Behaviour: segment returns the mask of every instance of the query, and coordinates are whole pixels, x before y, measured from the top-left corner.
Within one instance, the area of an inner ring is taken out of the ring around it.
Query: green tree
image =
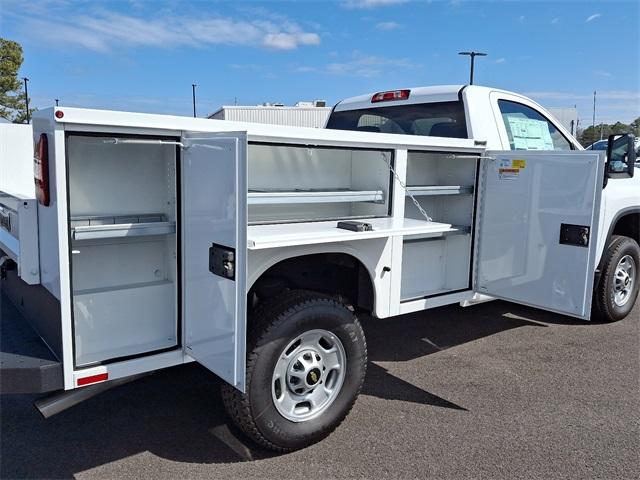
[[[583,130],[579,135],[579,140],[583,146],[587,146],[601,139],[607,139],[609,135],[623,133],[632,133],[637,136],[639,134],[640,118],[638,118],[630,124],[625,124],[621,122],[617,122],[614,124],[602,124],[594,126],[590,126]]]
[[[640,117],[638,117],[629,124],[630,129],[633,134],[637,137],[640,136]]]
[[[22,47],[16,42],[9,40],[0,37],[0,116],[9,120],[15,123],[24,123],[26,120],[26,105],[22,82],[18,76],[19,70],[23,62],[23,54]],[[30,109],[30,113],[36,110]]]

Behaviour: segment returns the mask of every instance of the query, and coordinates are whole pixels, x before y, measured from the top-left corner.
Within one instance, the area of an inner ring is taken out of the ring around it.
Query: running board
[[[65,391],[60,391],[34,401],[34,405],[44,418],[48,418],[91,398],[112,388],[126,384],[151,374],[149,373],[144,373],[84,387],[73,390]]]

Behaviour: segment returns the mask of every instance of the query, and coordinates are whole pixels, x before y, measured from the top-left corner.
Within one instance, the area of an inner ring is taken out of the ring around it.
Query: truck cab
[[[473,138],[477,142],[486,142],[486,148],[500,150],[538,150],[561,151],[584,150],[581,144],[543,107],[528,97],[513,92],[477,85],[445,85],[402,89],[361,95],[343,100],[335,104],[325,128],[334,129],[458,138]],[[640,241],[640,176],[631,174],[619,175],[613,174],[603,190],[599,218],[599,234],[597,240],[598,267],[595,272],[594,293],[594,313],[602,319],[611,321],[623,318],[632,308],[637,292],[639,259],[636,247]],[[634,261],[632,266],[626,255],[620,256],[617,249],[621,244]],[[628,281],[626,289],[620,282]]]

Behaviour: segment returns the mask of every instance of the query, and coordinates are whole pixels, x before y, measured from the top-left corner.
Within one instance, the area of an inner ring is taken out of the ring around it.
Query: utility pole
[[[192,84],[192,94],[193,112],[193,116],[195,119],[196,115],[196,94],[195,92],[196,88],[196,84]]]
[[[26,115],[26,121],[28,125],[30,122],[29,104],[28,89],[28,83],[29,79],[26,77],[23,78],[24,83],[25,93]]]
[[[596,113],[596,92],[594,89],[593,98],[593,111],[592,126],[593,134],[592,143],[595,142],[596,135],[595,131]]]
[[[460,55],[469,56],[470,58],[470,79],[469,84],[473,86],[474,74],[474,69],[475,57],[478,56],[487,56],[487,54],[482,52],[470,51],[463,51],[465,52],[461,52],[457,53]]]
[[[55,101],[55,106],[58,106],[59,104],[59,99],[56,98]]]

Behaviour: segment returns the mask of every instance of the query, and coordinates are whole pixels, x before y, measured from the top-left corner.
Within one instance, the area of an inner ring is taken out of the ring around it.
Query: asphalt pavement
[[[286,455],[274,455],[256,448],[228,424],[219,396],[220,380],[196,364],[166,370],[109,391],[45,421],[32,405],[35,395],[0,396],[0,478],[144,479],[181,478],[233,479],[430,478],[444,479],[513,478],[640,479],[640,301],[626,320],[612,324],[585,323],[561,316],[498,301],[467,308],[450,306],[386,320],[364,319],[370,361],[366,385],[349,417],[327,440],[304,450]],[[1,315],[18,315],[4,297]]]

